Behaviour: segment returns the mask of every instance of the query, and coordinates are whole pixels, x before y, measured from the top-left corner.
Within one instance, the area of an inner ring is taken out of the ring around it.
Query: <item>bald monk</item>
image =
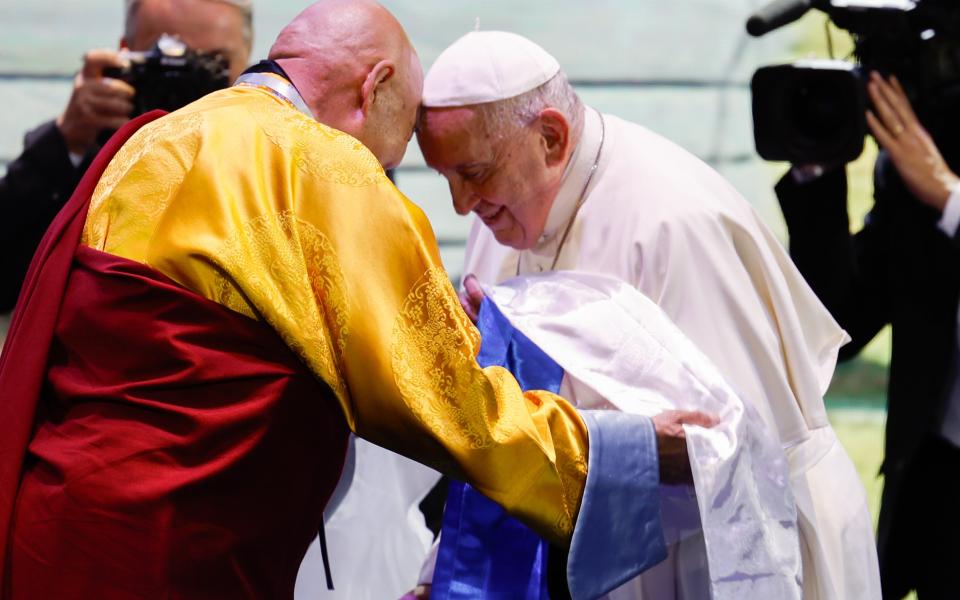
[[[564,400],[547,392],[522,392],[507,370],[476,365],[478,338],[441,266],[433,234],[422,212],[394,188],[382,169],[400,162],[412,133],[423,81],[418,59],[399,23],[381,5],[361,0],[327,0],[310,6],[282,31],[267,60],[240,77],[237,84],[164,117],[149,113],[124,127],[105,147],[45,237],[28,274],[0,366],[0,540],[3,599],[142,598],[291,598],[300,562],[340,476],[349,431],[470,483],[550,540],[571,548],[567,578],[574,598],[594,598],[664,554],[656,503],[658,481],[690,480],[682,424],[712,424],[700,413],[672,413],[652,420],[628,415],[579,413]]]

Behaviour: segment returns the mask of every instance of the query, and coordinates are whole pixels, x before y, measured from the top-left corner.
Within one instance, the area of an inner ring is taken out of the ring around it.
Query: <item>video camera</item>
[[[133,117],[155,109],[174,111],[209,93],[226,87],[229,83],[229,67],[227,59],[220,54],[196,52],[176,37],[164,34],[151,49],[143,52],[125,52],[120,56],[129,63],[123,68],[105,69],[104,75],[128,82],[135,90]]]
[[[853,38],[855,62],[830,60],[808,61],[760,68],[754,75],[751,84],[753,102],[754,134],[757,151],[763,159],[789,161],[795,164],[840,164],[852,161],[862,153],[864,139],[868,131],[865,114],[869,106],[866,85],[871,70],[886,76],[895,74],[906,90],[919,116],[929,129],[936,129],[938,119],[956,119],[956,111],[960,105],[960,3],[956,0],[777,0],[758,11],[747,21],[747,32],[754,36],[760,36],[796,20],[813,8],[824,12],[836,26],[850,32]]]

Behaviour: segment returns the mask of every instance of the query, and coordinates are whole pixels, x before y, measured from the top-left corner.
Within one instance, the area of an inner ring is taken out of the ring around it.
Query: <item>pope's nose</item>
[[[468,215],[480,203],[480,197],[471,191],[462,188],[456,189],[451,184],[451,194],[455,211],[462,216]]]

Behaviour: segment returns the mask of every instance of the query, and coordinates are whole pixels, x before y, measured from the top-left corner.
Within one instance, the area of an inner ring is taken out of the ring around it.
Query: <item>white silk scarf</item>
[[[702,533],[708,568],[710,596],[716,600],[801,598],[801,565],[796,506],[790,489],[787,459],[775,436],[747,402],[743,401],[706,357],[679,330],[656,305],[631,286],[612,277],[575,272],[555,272],[542,275],[518,277],[486,290],[510,322],[566,370],[565,389],[581,408],[607,408],[651,416],[670,409],[699,410],[719,416],[720,423],[711,429],[686,426],[688,450],[695,484],[695,495],[684,488],[663,487],[662,502],[665,535],[669,544]]]

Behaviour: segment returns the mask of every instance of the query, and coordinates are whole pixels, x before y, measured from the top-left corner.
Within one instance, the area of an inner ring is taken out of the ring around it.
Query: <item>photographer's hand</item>
[[[887,152],[910,192],[923,203],[942,211],[955,186],[960,182],[960,178],[951,171],[929,134],[917,118],[901,85],[895,77],[886,82],[878,73],[872,72],[868,90],[877,114],[867,111],[867,122],[877,141]]]
[[[97,135],[102,129],[117,129],[127,122],[133,109],[134,88],[125,82],[115,79],[103,77],[103,70],[110,67],[122,67],[123,63],[116,51],[104,49],[90,50],[85,54],[83,68],[75,77],[73,90],[66,109],[57,119],[56,124],[64,138],[69,152],[80,155],[84,154],[95,144]]]

